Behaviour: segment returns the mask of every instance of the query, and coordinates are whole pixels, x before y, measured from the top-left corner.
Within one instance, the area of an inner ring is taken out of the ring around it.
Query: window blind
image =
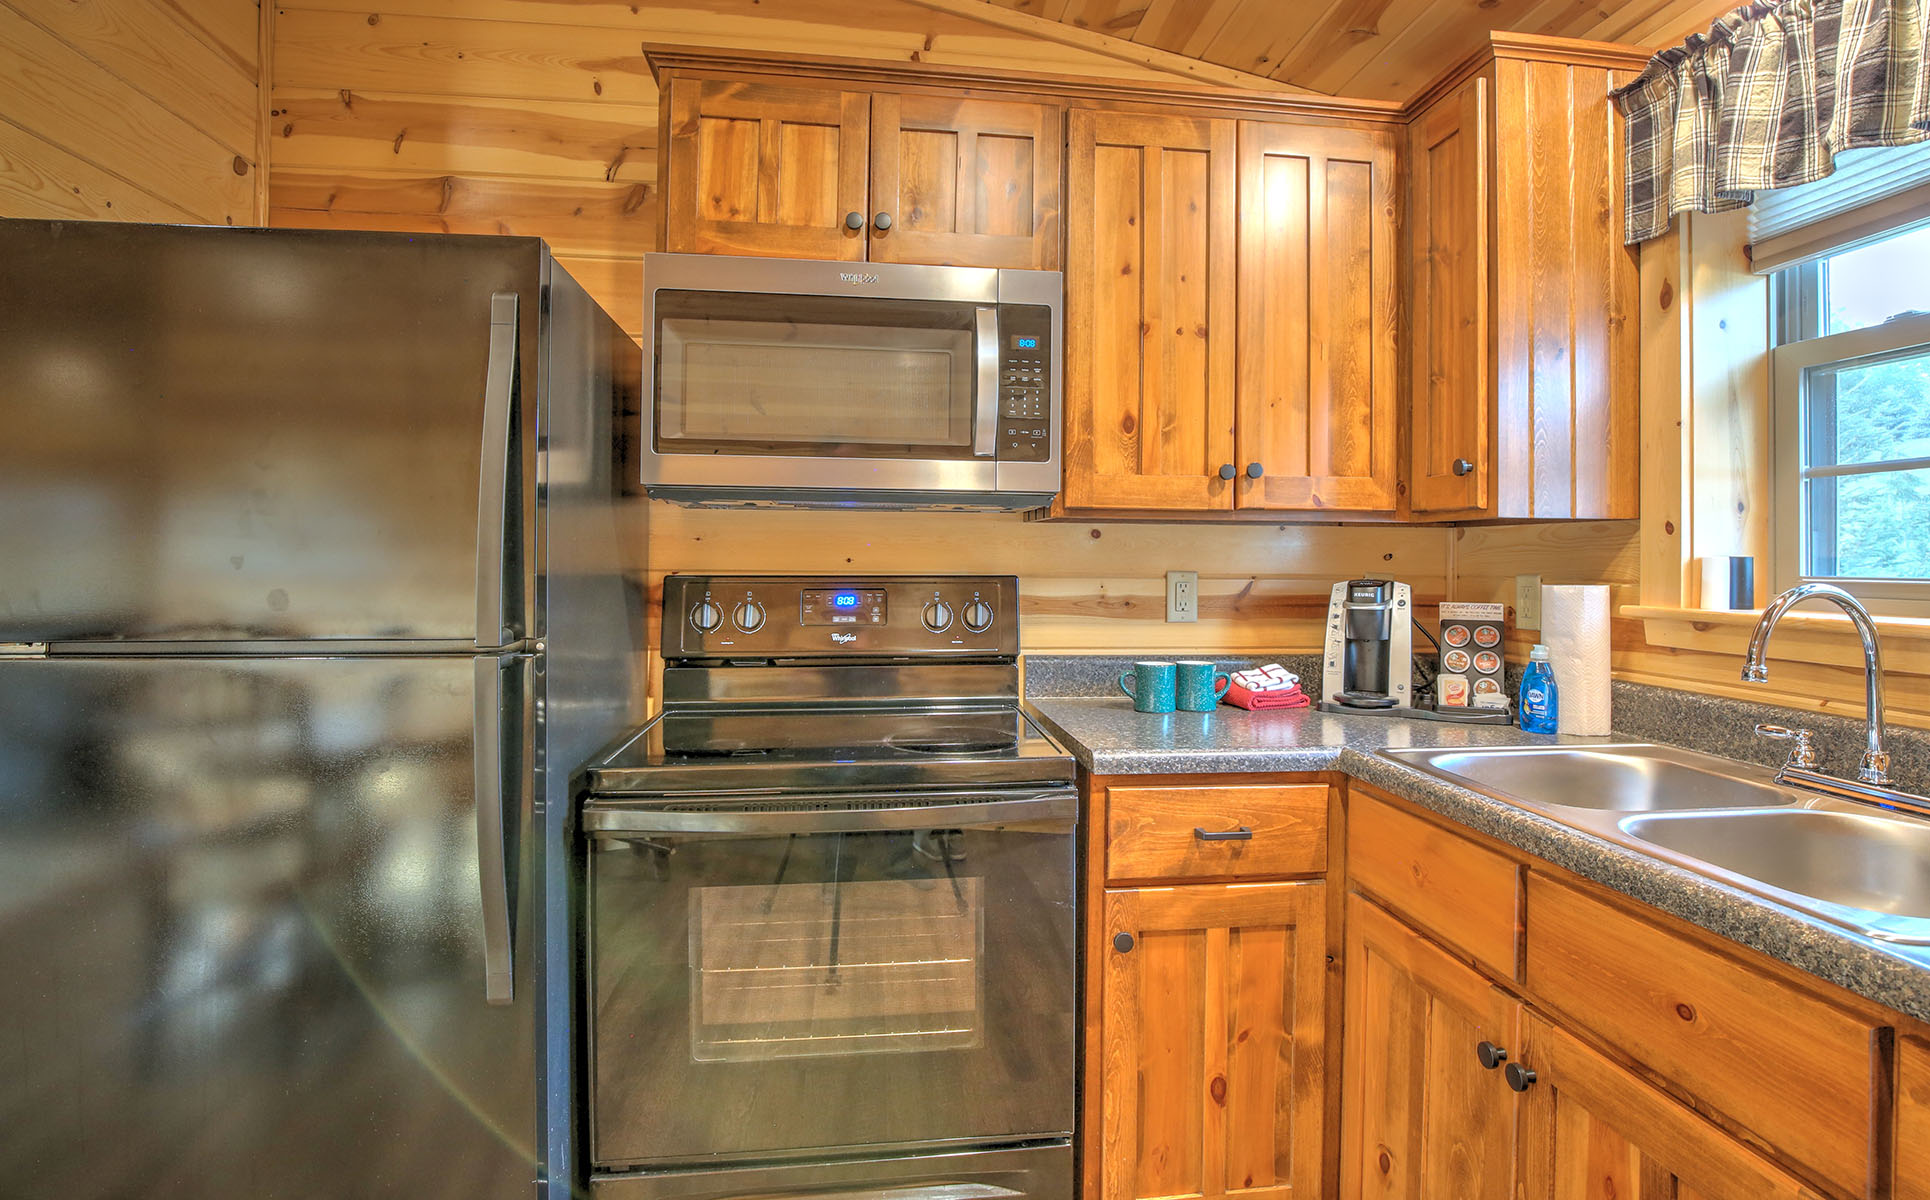
[[[1754,271],[1765,274],[1930,219],[1930,141],[1897,147],[1869,147],[1838,154],[1834,174],[1802,186],[1758,193],[1747,215]]]

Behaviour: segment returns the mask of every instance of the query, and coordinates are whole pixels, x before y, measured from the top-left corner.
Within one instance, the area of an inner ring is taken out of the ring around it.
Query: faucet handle
[[[1813,743],[1814,732],[1801,728],[1793,728],[1770,724],[1758,724],[1753,728],[1757,736],[1792,742],[1784,767],[1814,768],[1819,764]]]

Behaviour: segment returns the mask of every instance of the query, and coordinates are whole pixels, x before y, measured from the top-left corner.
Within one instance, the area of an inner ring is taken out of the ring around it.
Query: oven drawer
[[[1324,784],[1260,786],[1117,786],[1106,789],[1107,848],[1106,871],[1108,883],[1237,878],[1318,874],[1326,869],[1329,790]]]
[[[594,1200],[784,1200],[788,1197],[812,1200],[990,1200],[1072,1200],[1073,1165],[1070,1145],[1053,1145],[707,1170],[592,1177]]]

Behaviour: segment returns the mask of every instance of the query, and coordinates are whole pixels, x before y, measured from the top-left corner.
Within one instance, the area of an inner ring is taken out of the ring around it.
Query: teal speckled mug
[[[1222,696],[1230,685],[1230,677],[1224,673],[1217,672],[1212,662],[1180,660],[1176,665],[1176,706],[1180,711],[1209,712],[1216,708]]]
[[[1120,675],[1119,688],[1132,699],[1135,711],[1146,713],[1172,713],[1175,709],[1176,664],[1172,662],[1142,661],[1133,663],[1133,669]]]

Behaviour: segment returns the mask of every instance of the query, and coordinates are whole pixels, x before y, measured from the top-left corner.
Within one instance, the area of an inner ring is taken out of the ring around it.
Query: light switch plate
[[[1198,618],[1198,576],[1196,571],[1167,571],[1166,576],[1166,621],[1171,622],[1196,622]]]
[[[1541,606],[1541,595],[1542,577],[1538,574],[1516,575],[1515,604],[1516,617],[1515,622],[1517,629],[1539,631],[1542,625]]]

